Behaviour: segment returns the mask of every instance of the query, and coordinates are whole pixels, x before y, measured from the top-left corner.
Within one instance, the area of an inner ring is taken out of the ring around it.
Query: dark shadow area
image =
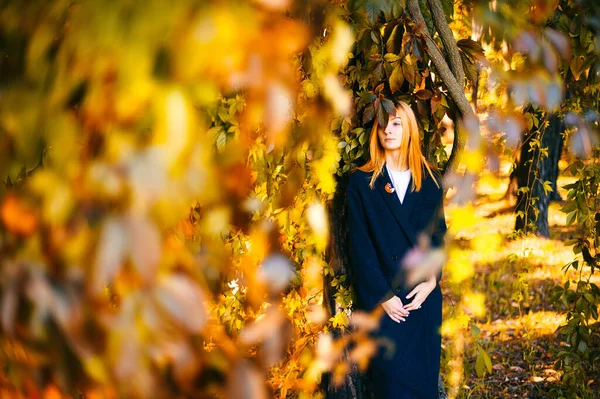
[[[514,213],[514,209],[515,209],[514,205],[510,205],[510,206],[505,207],[494,211],[483,217],[487,218],[485,219],[491,219],[500,216],[512,213]]]
[[[492,336],[486,347],[494,367],[491,373],[480,379],[475,372],[476,356],[470,356],[468,363],[468,383],[473,389],[470,393],[470,398],[533,398],[537,399],[555,397],[561,387],[559,383],[560,375],[556,368],[556,361],[558,352],[565,349],[564,344],[557,334],[547,334],[530,339],[522,335],[517,336],[509,342],[497,343]],[[592,382],[589,387],[590,392],[600,392],[600,377],[598,369],[588,370],[588,377]],[[592,341],[594,350],[590,354],[591,358],[599,358],[600,337],[596,336]],[[599,323],[596,323],[596,331]]]
[[[569,226],[564,226],[552,225],[549,230],[550,234],[549,238],[554,240],[565,241],[575,237],[577,233],[577,225],[574,224]]]

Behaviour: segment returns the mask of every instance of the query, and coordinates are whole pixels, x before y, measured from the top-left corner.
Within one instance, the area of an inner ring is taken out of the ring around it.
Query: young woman
[[[358,300],[355,308],[371,312],[380,306],[384,310],[379,329],[373,334],[373,338],[383,338],[392,345],[380,346],[375,357],[371,359],[369,373],[376,399],[415,398],[433,399],[438,397],[438,377],[440,368],[442,295],[438,284],[441,273],[432,275],[415,286],[407,287],[405,283],[406,272],[400,265],[406,253],[417,244],[417,237],[423,233],[428,235],[432,248],[442,245],[446,227],[442,204],[443,194],[440,175],[422,154],[418,127],[414,113],[406,103],[400,102],[385,128],[379,127],[376,121],[370,136],[370,160],[351,174],[347,190],[350,258]]]

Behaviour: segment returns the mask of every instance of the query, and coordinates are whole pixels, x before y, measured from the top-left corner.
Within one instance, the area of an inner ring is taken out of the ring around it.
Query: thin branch
[[[463,134],[463,124],[459,117],[454,124],[454,136],[452,150],[449,157],[443,172],[444,176],[447,171],[453,170],[456,168],[458,161],[458,156],[459,152],[458,148],[460,147],[460,151],[462,151],[462,147],[464,147],[464,141],[461,148],[460,144],[460,139]]]
[[[417,0],[408,0],[408,9],[415,23],[424,25],[423,32],[429,40],[425,40],[425,45],[433,63],[440,77],[448,89],[450,96],[456,105],[463,117],[469,117],[478,119],[464,93],[463,86],[459,85],[449,66],[438,48],[434,43],[427,28]],[[465,139],[462,128],[455,132],[455,140],[449,160],[452,160],[447,165],[445,172],[447,172],[454,169],[458,158],[456,154],[462,152],[465,144]]]
[[[449,59],[451,69],[459,85],[464,86],[465,76],[459,51],[452,32],[449,27],[440,0],[427,0],[431,11],[435,27],[441,39]]]

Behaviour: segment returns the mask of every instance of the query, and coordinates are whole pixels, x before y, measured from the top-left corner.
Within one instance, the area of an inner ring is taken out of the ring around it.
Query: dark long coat
[[[446,227],[443,209],[443,192],[441,188],[441,179],[436,175],[440,189],[425,169],[420,191],[411,192],[412,176],[402,204],[395,192],[389,193],[384,187],[392,182],[384,166],[383,172],[377,179],[372,190],[369,185],[372,174],[357,170],[351,174],[347,189],[350,259],[353,275],[353,284],[358,295],[356,309],[371,311],[394,295],[399,296],[405,305],[412,302],[405,297],[414,287],[405,287],[405,275],[400,263],[408,250],[415,246],[418,234],[422,232],[429,235],[432,246],[441,246]],[[421,309],[411,311],[405,322],[396,323],[387,314],[383,314],[379,329],[373,333],[373,338],[382,338],[391,345],[379,346],[379,351],[371,361],[369,373],[376,399],[403,399],[414,398],[433,399],[438,397],[438,379],[440,363],[441,339],[440,333],[442,306],[442,295],[438,284],[422,305]]]

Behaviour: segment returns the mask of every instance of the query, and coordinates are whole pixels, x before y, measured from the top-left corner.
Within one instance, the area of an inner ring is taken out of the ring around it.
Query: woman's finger
[[[404,308],[402,305],[402,307],[398,307],[394,309],[395,312],[405,317],[409,315],[409,313],[405,306]]]
[[[397,301],[393,302],[390,307],[392,311],[399,313],[403,316],[408,316],[408,311],[405,310],[401,300],[399,299],[401,298],[396,297],[397,299]]]
[[[405,309],[411,310],[415,310],[420,308],[422,304],[422,301],[413,301],[413,302],[405,307]]]
[[[399,319],[403,319],[404,322],[405,317],[409,316],[407,311],[406,314],[401,313],[396,311],[396,312],[393,313],[395,317],[397,317]]]
[[[409,299],[417,293],[418,293],[419,289],[419,286],[415,287],[406,297],[408,299]]]
[[[388,314],[388,315],[394,322],[398,323],[400,322],[398,318],[394,315],[392,314]]]
[[[399,323],[400,322],[404,322],[406,320],[405,317],[400,316],[397,314],[396,313],[392,319],[397,322]]]

